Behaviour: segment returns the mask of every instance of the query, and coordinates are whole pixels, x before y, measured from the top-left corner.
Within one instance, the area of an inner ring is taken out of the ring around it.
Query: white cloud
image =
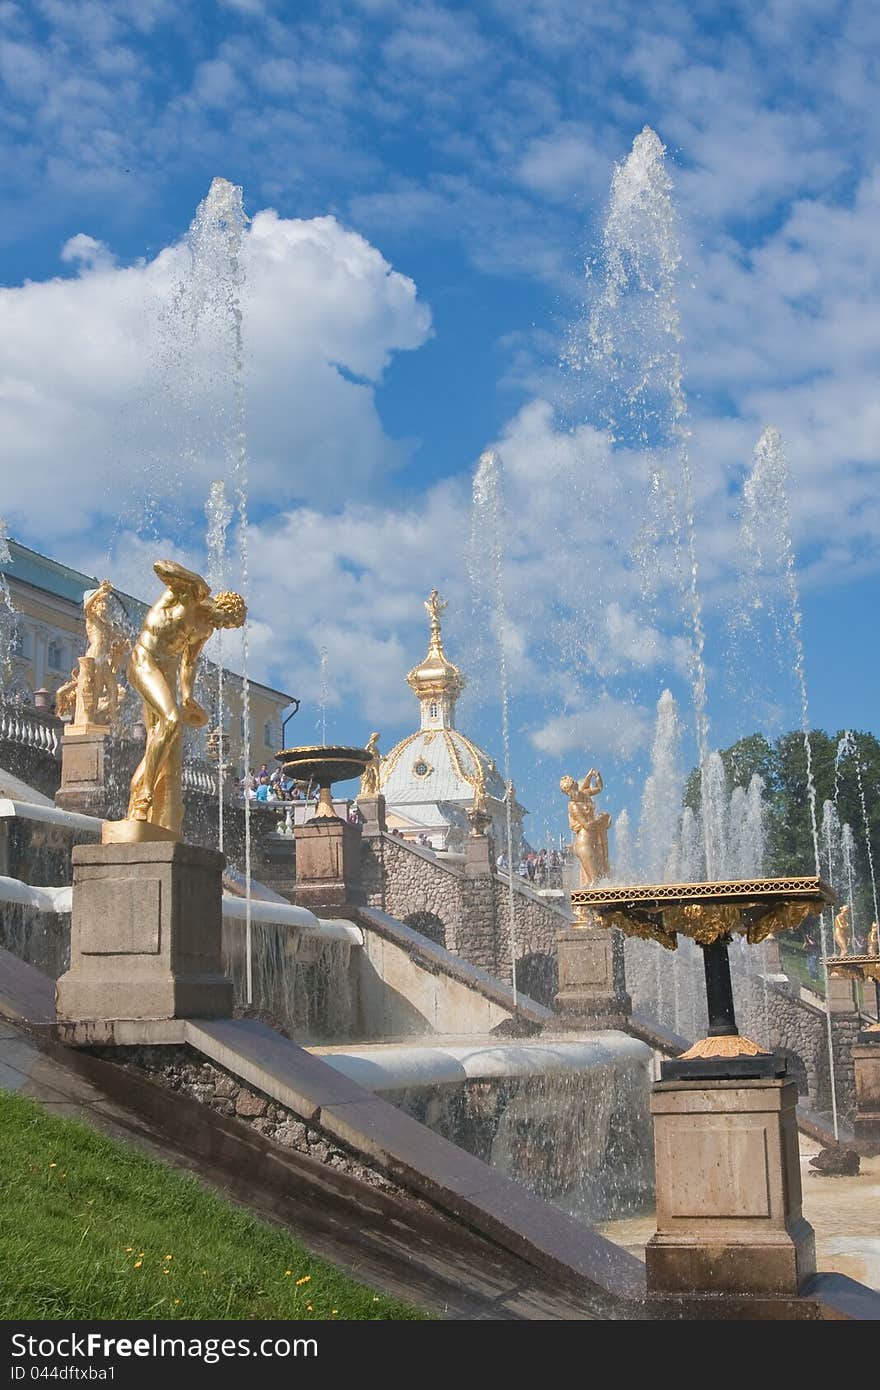
[[[110,269],[116,262],[116,257],[105,243],[84,233],[78,233],[67,241],[61,249],[60,258],[64,263],[79,265],[87,269]]]
[[[80,267],[78,276],[0,290],[0,431],[6,463],[4,506],[14,525],[39,523],[44,546],[50,538],[75,536],[100,515],[106,528],[122,511],[131,518],[150,492],[187,512],[200,509],[210,481],[226,468],[234,423],[229,409],[233,390],[217,322],[223,306],[206,305],[202,337],[190,335],[191,302],[178,291],[190,283],[188,254],[183,246],[169,247],[151,261],[115,268],[109,249],[83,232],[66,243],[61,258]],[[430,311],[418,302],[412,281],[394,271],[368,242],[328,217],[296,222],[266,210],[255,217],[244,241],[247,368],[252,505],[280,508],[298,500],[335,502],[343,479],[346,496],[356,497],[402,460],[402,448],[384,433],[374,393],[394,352],[418,347],[430,333]]]
[[[587,766],[602,756],[627,760],[650,744],[653,725],[650,711],[642,705],[620,701],[606,695],[593,704],[551,717],[530,735],[531,742],[540,752],[559,758],[576,754]]]

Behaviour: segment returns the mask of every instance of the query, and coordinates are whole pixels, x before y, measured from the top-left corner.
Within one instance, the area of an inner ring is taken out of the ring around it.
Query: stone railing
[[[46,753],[54,757],[60,757],[61,732],[63,727],[55,717],[26,705],[9,702],[0,704],[0,741]]]
[[[216,775],[206,766],[195,764],[183,764],[182,784],[184,792],[193,792],[207,796],[217,797],[217,782]]]

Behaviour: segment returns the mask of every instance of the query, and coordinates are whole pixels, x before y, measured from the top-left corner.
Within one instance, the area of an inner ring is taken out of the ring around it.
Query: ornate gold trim
[[[772,895],[780,898],[807,897],[818,900],[823,904],[833,904],[836,900],[833,891],[827,883],[817,877],[759,878],[705,882],[619,885],[579,889],[574,892],[590,906],[597,907],[606,904],[641,903],[660,903],[668,901],[717,901],[755,897],[766,900]]]
[[[865,980],[870,979],[880,982],[880,956],[864,955],[860,956],[845,956],[823,957],[823,962],[831,974],[855,980]]]
[[[576,917],[590,912],[618,927],[627,934],[658,941],[668,949],[677,949],[677,934],[686,935],[702,946],[709,946],[737,932],[754,945],[773,934],[799,926],[804,918],[834,901],[832,889],[817,877],[794,878],[737,880],[705,883],[630,885],[611,887],[589,887],[571,891],[571,902]]]

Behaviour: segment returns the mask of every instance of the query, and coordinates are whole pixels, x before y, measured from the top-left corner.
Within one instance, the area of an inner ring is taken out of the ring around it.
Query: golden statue
[[[83,607],[88,645],[69,681],[60,686],[55,695],[56,714],[61,718],[73,715],[69,726],[71,733],[105,729],[116,721],[124,688],[117,683],[117,674],[129,645],[126,637],[116,626],[111,616],[110,604],[115,592],[109,579],[103,579],[97,588],[85,593]]]
[[[851,937],[850,918],[850,909],[849,904],[841,906],[834,918],[833,929],[835,948],[835,955],[840,956],[847,956],[850,952]]]
[[[379,732],[372,732],[365,749],[371,754],[370,761],[365,767],[361,778],[359,796],[374,797],[379,796],[381,776],[381,754],[378,748]]]
[[[590,887],[610,874],[607,839],[611,818],[607,812],[597,815],[593,802],[594,797],[601,793],[604,785],[601,775],[595,768],[591,768],[579,784],[574,777],[566,775],[560,781],[560,790],[569,797],[569,822],[573,835],[572,847],[580,865],[580,887]]]
[[[871,922],[866,945],[866,954],[870,956],[880,956],[880,928],[878,928],[878,921]]]
[[[210,588],[205,579],[175,562],[165,560],[154,563],[154,570],[167,587],[147,614],[128,663],[128,681],[142,697],[147,736],[144,757],[132,777],[127,820],[104,823],[104,842],[181,838],[183,813],[182,788],[182,751],[184,726],[205,726],[208,716],[193,696],[197,660],[202,649],[217,628],[240,628],[246,619],[246,606],[240,594],[224,591],[210,597]]]
[[[473,798],[472,803],[466,814],[471,827],[470,834],[474,837],[484,835],[492,823],[492,816],[489,810],[485,780],[480,769],[480,774],[473,784]]]

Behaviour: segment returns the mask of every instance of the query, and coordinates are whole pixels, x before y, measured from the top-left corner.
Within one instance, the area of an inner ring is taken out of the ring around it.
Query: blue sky
[[[500,720],[488,665],[491,642],[476,642],[465,564],[471,474],[482,450],[497,446],[504,461],[511,512],[507,572],[515,779],[537,837],[562,825],[559,772],[596,762],[606,771],[610,809],[637,803],[658,695],[670,683],[688,720],[676,605],[652,622],[625,579],[624,524],[598,505],[609,463],[589,383],[575,399],[558,366],[567,335],[595,288],[582,269],[598,250],[612,172],[647,123],[667,146],[683,256],[679,279],[680,350],[690,411],[713,743],[731,742],[773,704],[777,730],[797,724],[796,693],[762,651],[732,673],[725,640],[735,594],[737,498],[761,429],[777,425],[788,449],[812,719],[820,726],[874,728],[880,322],[879,13],[872,3],[593,3],[589,0],[508,0],[471,5],[370,0],[291,5],[251,0],[203,3],[0,1],[0,139],[4,195],[0,305],[0,508],[20,540],[149,595],[154,536],[137,513],[141,470],[173,444],[180,401],[167,392],[152,335],[186,227],[215,174],[242,185],[251,224],[245,322],[251,457],[253,662],[257,676],[302,694],[301,740],[314,736],[319,649],[327,647],[331,687],[330,736],[361,740],[378,727],[384,748],[412,727],[413,703],[401,677],[424,653],[423,597],[434,583],[449,595],[449,646],[475,673],[461,722],[500,756]],[[202,500],[221,465],[209,456],[178,478],[157,535],[183,557],[203,562]],[[563,575],[595,630],[603,666],[552,648]],[[589,550],[599,521],[612,535],[598,575]],[[575,414],[566,433],[557,409],[562,390]]]

